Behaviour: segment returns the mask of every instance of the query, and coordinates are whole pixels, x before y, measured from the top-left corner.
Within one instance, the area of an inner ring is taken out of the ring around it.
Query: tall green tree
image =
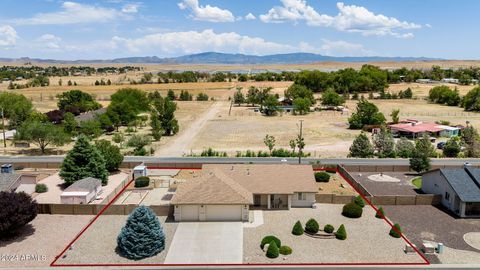
[[[310,107],[312,104],[309,98],[304,98],[298,97],[293,100],[293,113],[296,114],[304,115],[309,113],[310,111]]]
[[[97,140],[99,141],[95,142],[95,146],[103,157],[105,161],[105,165],[106,169],[110,172],[117,171],[123,161],[124,157],[120,152],[120,148],[115,145],[113,145],[110,141],[104,140]]]
[[[235,105],[236,103],[239,107],[242,104],[246,102],[246,100],[244,94],[242,92],[242,88],[237,88],[237,90],[234,95],[234,100],[233,98]]]
[[[392,122],[395,124],[399,123],[399,118],[400,110],[398,109],[393,109],[390,115],[392,119]]]
[[[462,135],[461,137],[462,143],[465,147],[465,153],[466,157],[475,158],[476,158],[480,157],[480,146],[479,135],[477,131],[477,129],[470,125],[469,125],[462,131]]]
[[[72,135],[76,134],[77,125],[78,125],[73,114],[69,112],[68,112],[64,114],[63,127],[65,132]]]
[[[364,127],[362,126],[369,125],[379,125],[384,124],[386,120],[384,115],[381,113],[376,105],[366,100],[360,100],[357,104],[357,110],[355,114],[354,112],[348,120],[349,122],[349,127],[352,129],[360,129]]]
[[[381,158],[391,158],[395,157],[395,144],[393,136],[389,129],[383,126],[380,130],[380,132],[374,136],[373,143],[375,147],[377,156]]]
[[[15,93],[7,92],[2,92],[0,95],[0,108],[3,109],[4,117],[9,119],[9,125],[11,128],[15,128],[22,124],[22,122],[26,120],[32,111],[33,107],[32,102],[23,95]]]
[[[309,100],[311,104],[315,104],[315,101],[312,90],[311,90],[304,86],[303,85],[293,84],[285,91],[284,96],[289,99],[294,100],[298,98],[307,99]]]
[[[443,148],[443,152],[444,156],[453,158],[457,157],[461,150],[461,145],[460,147],[459,139],[456,137],[452,137],[446,142]]]
[[[106,185],[108,180],[108,171],[106,167],[105,159],[95,146],[91,144],[89,138],[81,134],[78,138],[73,148],[68,153],[60,167],[60,177],[69,185],[77,181],[87,177],[92,177],[101,180],[103,185]]]
[[[93,96],[87,93],[80,90],[70,90],[57,95],[58,100],[57,105],[60,110],[67,110],[70,108],[75,107],[79,108],[81,112],[89,111],[94,110],[101,108],[101,104],[98,103]]]
[[[322,105],[331,106],[339,106],[345,103],[345,99],[340,95],[330,88],[331,89],[327,89],[322,95]]]
[[[272,151],[275,146],[276,140],[274,136],[270,135],[267,134],[264,139],[264,143],[268,148],[271,156]]]
[[[397,142],[395,146],[395,151],[397,155],[398,156],[402,158],[411,158],[415,150],[415,146],[413,142],[404,137],[401,137]]]
[[[151,114],[150,119],[151,120],[150,123],[152,131],[152,136],[155,141],[159,141],[161,138],[164,131],[163,130],[157,112],[153,111]]]
[[[40,149],[42,154],[45,154],[46,147],[50,145],[59,146],[64,145],[70,138],[63,130],[62,128],[51,123],[47,122],[41,122],[37,120],[27,121],[23,122],[21,126],[17,130],[17,132],[14,137],[14,140],[18,140],[27,141],[31,142],[37,145]]]
[[[362,131],[354,140],[349,150],[349,157],[364,158],[370,158],[374,156],[374,148],[366,134]]]
[[[280,105],[277,99],[274,95],[269,94],[264,100],[262,103],[262,111],[265,115],[270,116],[276,115],[279,110],[279,105]]]
[[[480,86],[477,86],[468,92],[464,97],[462,101],[462,107],[467,111],[480,111]]]
[[[430,170],[430,157],[434,155],[435,151],[430,140],[429,135],[425,133],[421,138],[416,141],[415,145],[415,149],[411,158],[410,159],[410,168],[417,172],[422,172]]]
[[[164,131],[164,135],[169,136],[176,134],[179,130],[178,120],[175,117],[175,112],[177,108],[177,104],[173,101],[168,98],[163,98],[158,91],[157,91],[149,96],[152,101],[153,112],[154,110],[158,116],[161,123],[161,127]]]

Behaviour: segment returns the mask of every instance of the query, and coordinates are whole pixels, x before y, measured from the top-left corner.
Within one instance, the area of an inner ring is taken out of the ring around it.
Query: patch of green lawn
[[[416,188],[421,189],[422,185],[422,177],[417,177],[413,179],[412,178],[412,183]]]

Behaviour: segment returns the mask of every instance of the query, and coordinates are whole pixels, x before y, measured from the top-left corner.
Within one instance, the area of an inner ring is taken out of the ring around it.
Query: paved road
[[[284,163],[281,158],[234,158],[236,157],[224,158],[194,157],[154,157],[126,156],[124,160],[126,162],[169,163],[252,163],[265,164],[282,163],[297,164],[299,159],[293,158],[287,158]],[[345,158],[323,159],[306,158],[301,160],[303,164],[317,163],[324,164],[364,165],[409,165],[409,159],[357,159]],[[13,163],[17,162],[28,163],[43,163],[47,162],[54,163],[58,163],[62,161],[65,156],[0,156],[0,163]],[[441,165],[460,166],[467,162],[473,165],[480,166],[480,159],[432,159],[431,165]]]

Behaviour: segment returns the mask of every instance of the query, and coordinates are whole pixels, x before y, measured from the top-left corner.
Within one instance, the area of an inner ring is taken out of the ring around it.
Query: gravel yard
[[[448,248],[443,255],[437,257],[432,255],[428,257],[431,262],[456,263],[460,257],[465,255],[463,263],[479,263],[480,259],[480,251],[469,245],[464,239],[464,235],[471,232],[480,232],[480,219],[461,219],[453,216],[445,210],[434,206],[424,205],[418,205],[414,206],[383,206],[388,218],[395,222],[399,222],[403,230],[407,232],[410,240],[420,248],[423,240],[428,240],[442,243]],[[476,255],[477,260],[470,260],[472,252]],[[478,239],[469,239],[475,243]]]
[[[406,242],[402,239],[393,238],[388,235],[390,227],[384,220],[374,218],[375,211],[367,205],[364,209],[363,216],[359,219],[349,219],[341,215],[342,205],[322,204],[317,204],[317,209],[303,208],[293,208],[288,211],[264,211],[264,224],[257,228],[244,228],[244,263],[368,263],[382,262],[395,263],[420,263],[424,262],[422,258],[416,254],[407,255],[403,252]],[[343,241],[335,239],[316,239],[305,235],[297,236],[291,234],[292,227],[297,220],[301,221],[304,227],[307,220],[313,217],[318,221],[321,229],[326,224],[332,224],[336,229],[342,224],[346,225],[347,239]],[[282,245],[289,245],[293,250],[293,254],[286,256],[281,255],[278,259],[268,259],[259,246],[262,238],[267,235],[276,235],[282,241]]]
[[[161,216],[159,219],[166,235],[166,246],[165,250],[153,257],[137,261],[133,261],[122,257],[116,252],[116,248],[117,244],[116,239],[121,229],[126,224],[127,215],[116,216],[114,215],[105,215],[98,218],[74,244],[73,249],[66,252],[66,257],[58,259],[57,264],[123,264],[133,263],[156,264],[160,264],[164,262],[168,249],[171,243],[177,227],[179,223],[169,222],[165,222],[167,217]]]
[[[318,193],[321,194],[328,194],[349,195],[357,195],[357,193],[347,181],[342,177],[338,174],[331,174],[331,177],[329,182],[325,183],[326,182],[321,182],[317,183],[317,185],[319,189]]]
[[[48,267],[54,259],[82,229],[86,226],[93,216],[79,215],[42,215],[37,216],[32,222],[23,229],[23,233],[13,240],[0,240],[0,255],[18,256],[18,259],[0,260],[0,268],[5,267],[11,268],[26,267]],[[38,255],[37,259],[32,259],[22,260],[20,256],[26,255],[34,256]]]
[[[380,177],[370,177],[381,174],[378,172],[355,172],[351,175],[360,183],[373,195],[417,195],[419,191],[416,188],[411,182],[415,175],[399,172],[389,172],[383,173],[385,180],[384,182],[380,181],[376,181],[369,179],[369,177],[375,179]],[[398,182],[392,181],[392,177],[401,181]]]

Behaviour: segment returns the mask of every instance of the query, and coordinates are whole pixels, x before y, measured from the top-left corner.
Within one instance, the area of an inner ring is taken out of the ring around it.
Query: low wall
[[[397,195],[377,196],[368,196],[365,198],[375,205],[436,205],[440,204],[441,200],[441,195],[423,194],[419,194],[417,195],[403,195],[395,196]],[[316,203],[337,204],[345,204],[353,201],[356,196],[348,195],[324,194],[315,194]]]
[[[356,196],[350,195],[346,195],[328,194],[316,194],[315,197],[317,203],[337,204],[345,204],[353,201],[355,197]]]
[[[342,166],[338,166],[338,171],[345,179],[347,181],[353,186],[355,190],[359,192],[365,196],[371,196],[371,193],[362,185]]]
[[[100,213],[106,205],[80,204],[38,204],[38,213],[41,214],[73,215],[96,215]],[[138,205],[133,204],[121,205],[112,204],[106,208],[102,215],[127,215],[131,213]],[[148,206],[159,216],[170,216],[173,212],[173,207],[169,206],[156,206]]]

